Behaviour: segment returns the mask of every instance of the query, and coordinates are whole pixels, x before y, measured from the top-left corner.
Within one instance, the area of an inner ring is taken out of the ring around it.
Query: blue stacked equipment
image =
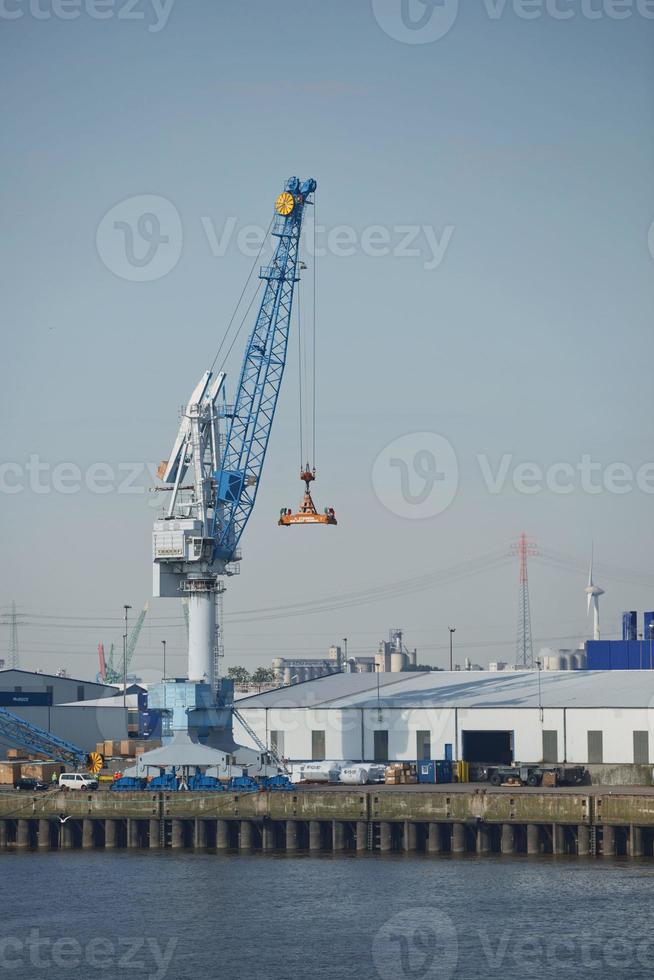
[[[178,790],[178,785],[176,776],[174,772],[166,773],[153,778],[150,782],[148,788],[152,790],[170,791],[175,792]]]
[[[228,789],[232,791],[255,791],[259,789],[259,785],[255,779],[249,776],[238,776],[230,778],[228,785]]]
[[[215,777],[208,776],[198,772],[189,778],[188,785],[190,791],[223,791],[225,786]]]
[[[125,776],[114,781],[109,789],[114,792],[141,791],[147,787],[147,782],[145,779],[137,777],[129,777]]]
[[[264,777],[261,781],[262,787],[268,790],[279,791],[290,791],[296,789],[295,785],[291,781],[287,775],[280,774],[272,777]]]

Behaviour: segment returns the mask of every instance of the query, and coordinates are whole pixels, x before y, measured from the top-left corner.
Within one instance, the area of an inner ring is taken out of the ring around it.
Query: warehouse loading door
[[[513,763],[513,731],[462,731],[462,744],[463,760],[470,763],[484,763],[498,765],[505,765]]]

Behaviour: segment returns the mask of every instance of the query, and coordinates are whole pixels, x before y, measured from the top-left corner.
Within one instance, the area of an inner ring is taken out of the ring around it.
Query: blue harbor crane
[[[307,267],[300,260],[301,236],[307,209],[312,205],[317,181],[290,177],[277,198],[270,230],[274,247],[271,263],[260,267],[259,277],[263,291],[259,309],[247,342],[233,405],[227,404],[224,371],[213,372],[219,355],[198,382],[185,408],[170,458],[159,466],[159,492],[170,493],[164,515],[155,520],[153,530],[154,596],[184,598],[188,619],[188,675],[185,694],[164,692],[160,707],[171,710],[171,701],[179,707],[181,697],[187,717],[202,707],[205,727],[223,727],[226,723],[222,709],[228,708],[228,723],[231,731],[232,701],[230,682],[219,679],[216,599],[223,592],[222,577],[238,573],[239,543],[255,504],[286,363],[293,305],[300,271]],[[197,684],[212,691],[212,722],[205,694],[198,691]],[[315,523],[336,523],[317,513]]]

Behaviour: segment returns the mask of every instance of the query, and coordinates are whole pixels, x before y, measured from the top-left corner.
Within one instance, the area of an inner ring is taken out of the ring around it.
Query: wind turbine
[[[589,614],[592,606],[594,623],[593,628],[593,640],[600,640],[599,602],[599,597],[605,594],[604,590],[593,583],[593,548],[592,546],[590,564],[588,585],[585,590],[587,597],[587,610]]]

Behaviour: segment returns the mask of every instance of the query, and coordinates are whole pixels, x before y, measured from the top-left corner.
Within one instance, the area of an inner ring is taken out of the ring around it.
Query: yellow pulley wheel
[[[283,216],[287,216],[292,212],[295,203],[294,200],[293,195],[288,192],[284,192],[277,197],[275,204],[275,209],[277,213]]]
[[[103,755],[97,752],[90,752],[86,760],[87,764],[87,768],[90,773],[95,774],[99,773],[104,768],[104,759]]]

